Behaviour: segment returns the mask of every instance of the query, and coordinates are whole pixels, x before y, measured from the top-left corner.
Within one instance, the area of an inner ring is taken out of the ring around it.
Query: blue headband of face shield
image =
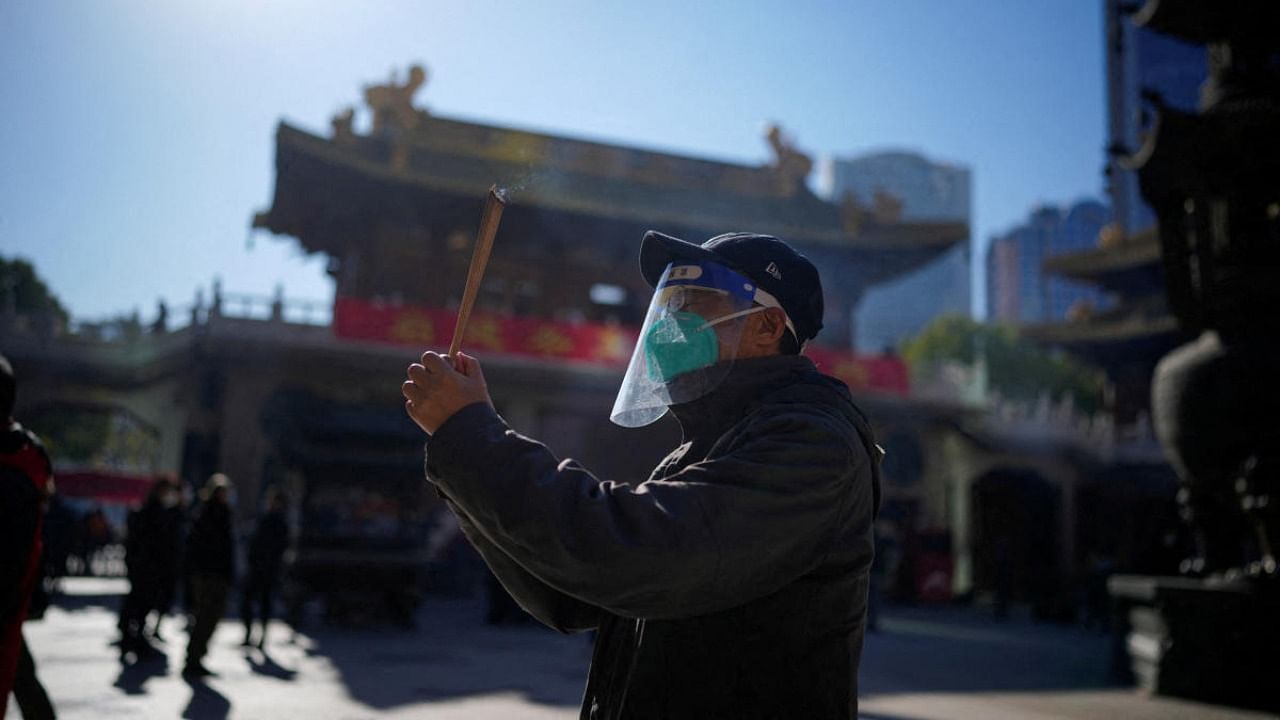
[[[725,266],[708,262],[683,262],[671,264],[656,288],[657,293],[676,287],[685,286],[723,291],[745,303],[756,303],[765,307],[772,307],[783,309],[786,326],[797,339],[798,335],[790,318],[775,297],[757,286],[751,279]]]
[[[723,291],[745,302],[751,302],[755,300],[756,287],[750,279],[726,267],[711,263],[683,263],[672,265],[656,289],[660,291],[675,286],[686,286]]]

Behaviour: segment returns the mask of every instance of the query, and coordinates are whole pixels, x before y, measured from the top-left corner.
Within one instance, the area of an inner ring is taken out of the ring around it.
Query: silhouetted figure
[[[252,646],[252,627],[255,617],[255,605],[261,628],[257,643],[258,648],[265,648],[268,624],[270,620],[274,594],[281,571],[284,553],[288,546],[289,530],[286,517],[287,499],[273,487],[267,496],[267,511],[259,520],[250,540],[248,555],[248,573],[241,597],[240,611],[245,630],[243,646]]]
[[[40,580],[43,511],[46,500],[52,490],[52,465],[38,438],[16,422],[12,415],[16,397],[16,383],[12,368],[6,358],[0,355],[0,415],[6,422],[0,437],[0,719],[5,717],[10,691],[21,690],[23,702],[34,698],[31,690],[39,687],[34,666],[21,633],[33,592]],[[30,715],[23,706],[24,716],[39,717],[35,708]]]
[[[129,658],[143,659],[162,655],[161,651],[149,643],[144,635],[148,614],[158,606],[163,587],[162,580],[170,567],[176,566],[176,537],[170,530],[170,509],[178,504],[179,490],[177,483],[170,477],[163,476],[156,479],[142,506],[130,512],[127,523],[126,554],[125,558],[130,587],[121,607],[120,627],[122,635],[120,649],[121,662],[127,662]]]
[[[113,537],[112,529],[101,506],[96,505],[82,518],[81,541],[81,549],[80,553],[83,560],[83,575],[94,575],[93,560],[102,549],[111,544]]]
[[[151,609],[155,614],[155,620],[148,632],[152,639],[162,643],[160,628],[161,622],[173,606],[182,569],[182,551],[186,520],[186,510],[180,483],[175,477],[169,476],[174,488],[174,494],[166,499],[164,511],[160,519],[159,534],[162,551],[156,553],[156,563],[158,586],[154,605]]]
[[[183,675],[191,680],[213,675],[202,663],[208,648],[208,643],[225,611],[226,599],[234,572],[234,546],[231,509],[228,503],[230,483],[225,475],[215,473],[208,481],[201,493],[202,504],[197,511],[187,543],[186,563],[191,597],[192,622]]]

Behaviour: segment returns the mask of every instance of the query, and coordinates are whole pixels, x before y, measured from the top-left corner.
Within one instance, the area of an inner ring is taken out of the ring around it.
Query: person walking
[[[0,720],[5,717],[10,692],[15,693],[24,715],[30,718],[54,717],[52,707],[37,678],[33,659],[23,637],[22,624],[28,617],[31,600],[41,576],[42,526],[45,505],[54,488],[52,463],[39,439],[15,420],[13,415],[17,392],[17,382],[12,366],[4,356],[0,355],[0,416],[6,424],[0,434]]]
[[[152,640],[162,643],[161,622],[173,607],[182,573],[183,542],[186,522],[186,511],[182,487],[175,476],[166,475],[174,489],[174,493],[163,498],[165,509],[159,519],[158,533],[161,549],[156,554],[156,565],[158,586],[153,609],[156,618],[147,633]]]
[[[259,649],[265,649],[268,625],[272,614],[273,599],[281,569],[284,555],[289,543],[289,529],[286,516],[287,498],[275,488],[271,488],[267,495],[267,511],[258,521],[249,543],[247,577],[241,593],[240,612],[245,631],[242,645],[248,647],[254,644],[252,634],[256,605],[258,621],[261,627],[256,644]]]
[[[158,657],[164,653],[146,639],[145,632],[148,615],[158,604],[163,588],[162,580],[170,557],[176,552],[172,544],[176,539],[166,532],[169,510],[177,501],[179,490],[176,481],[166,476],[160,476],[154,481],[142,506],[130,512],[127,521],[125,561],[130,588],[122,603],[119,624],[122,635],[120,646],[121,662]]]
[[[208,650],[208,645],[226,609],[226,599],[234,574],[234,541],[231,510],[228,499],[231,485],[227,477],[219,473],[211,476],[201,492],[201,504],[197,511],[186,547],[186,564],[191,594],[192,622],[189,629],[189,638],[183,676],[194,681],[215,674],[202,664]]]

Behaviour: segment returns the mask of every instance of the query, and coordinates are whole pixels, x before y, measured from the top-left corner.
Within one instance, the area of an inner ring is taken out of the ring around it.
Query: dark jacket
[[[289,543],[289,529],[284,513],[276,511],[264,514],[258,523],[250,541],[248,555],[249,573],[262,579],[274,579],[279,573],[283,557]]]
[[[856,718],[858,664],[863,639],[869,570],[873,554],[871,525],[878,497],[878,460],[870,429],[842,383],[820,374],[805,357],[786,356],[739,361],[719,389],[702,400],[673,408],[684,430],[684,441],[639,485],[598,480],[573,460],[560,461],[544,446],[512,431],[489,407],[477,403],[455,414],[427,442],[427,473],[459,515],[462,528],[512,595],[535,617],[560,631],[599,629],[581,717],[590,719],[641,718]]]
[[[125,560],[128,573],[132,582],[144,581],[159,582],[175,574],[179,559],[180,529],[177,524],[179,516],[156,499],[150,497],[141,507],[130,512],[127,518],[126,551]]]
[[[231,512],[229,506],[223,503],[208,501],[199,508],[187,539],[186,554],[186,568],[188,573],[217,575],[229,579],[234,578],[234,545]]]

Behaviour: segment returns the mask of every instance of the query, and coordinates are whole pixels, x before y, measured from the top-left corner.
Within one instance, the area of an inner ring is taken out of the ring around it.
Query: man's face
[[[675,287],[670,290],[664,304],[669,312],[684,312],[696,314],[706,322],[710,323],[741,310],[740,305],[734,302],[727,293],[710,289],[691,287]],[[713,325],[710,329],[715,332],[720,349],[719,356],[723,358],[736,356],[738,337],[737,326],[732,322]]]

